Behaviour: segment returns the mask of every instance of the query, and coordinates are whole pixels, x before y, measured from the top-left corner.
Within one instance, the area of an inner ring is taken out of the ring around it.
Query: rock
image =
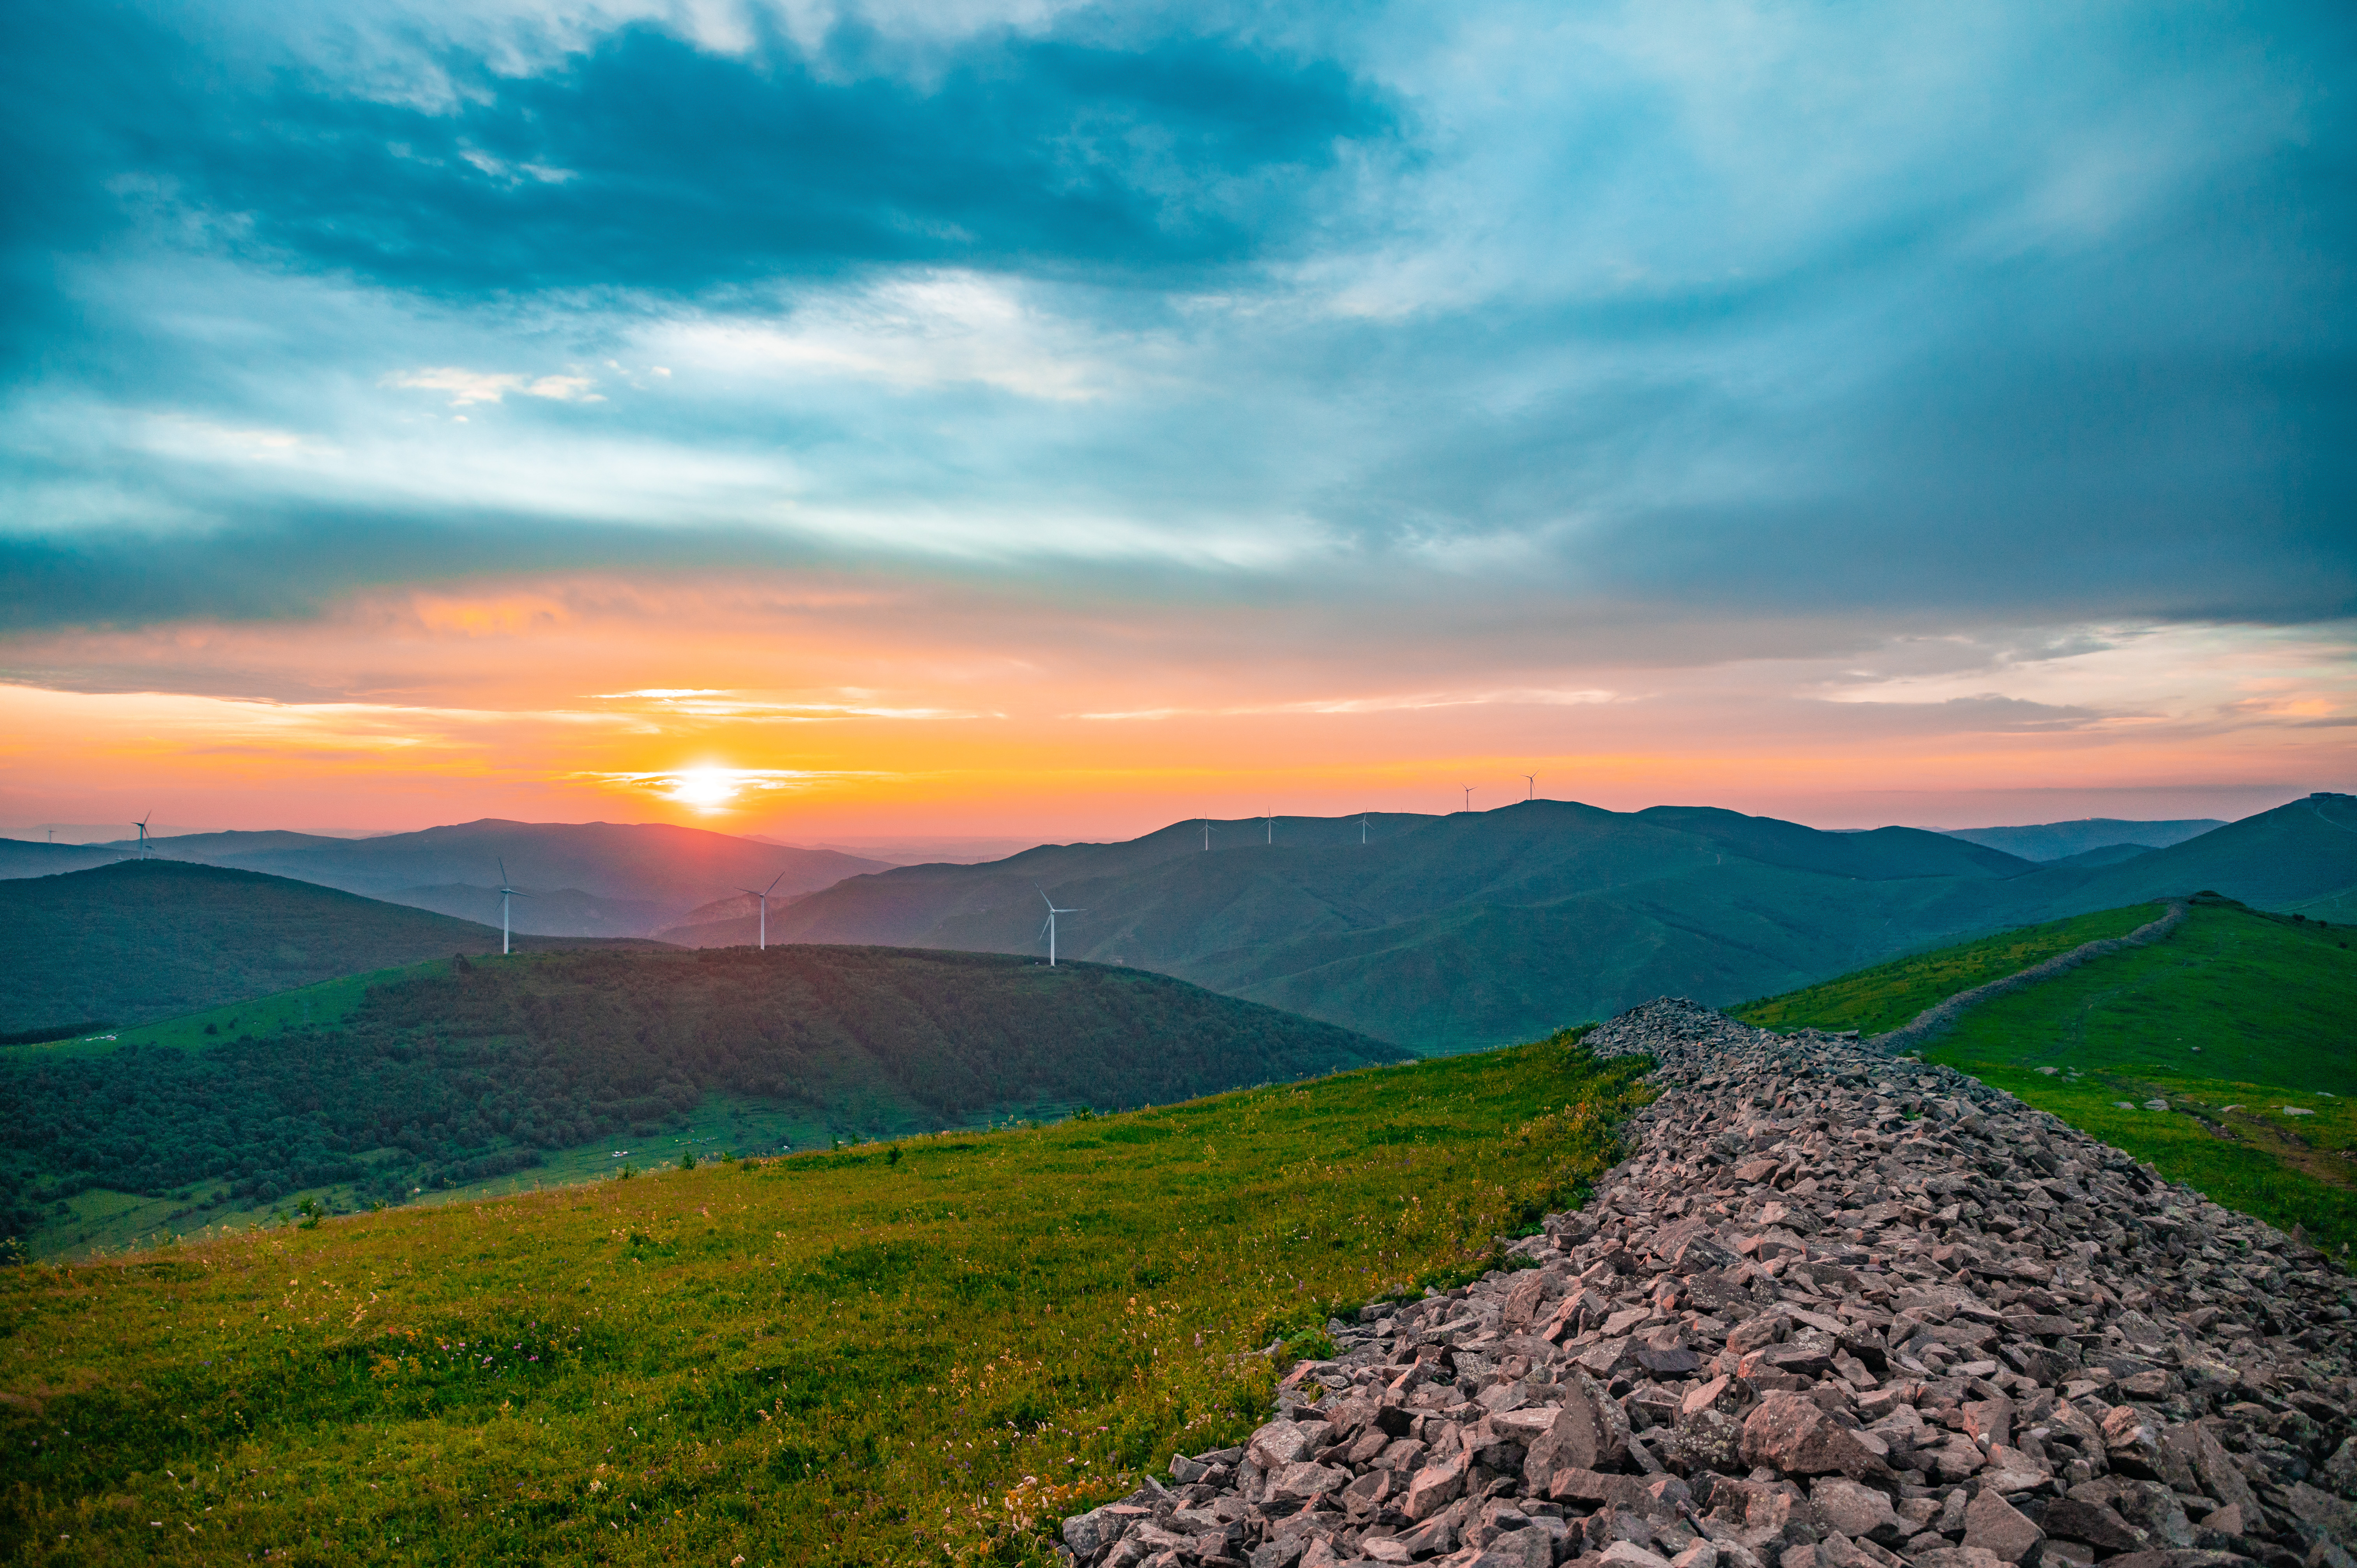
[[[1859,1440],[1857,1435],[1836,1423],[1815,1402],[1797,1393],[1779,1391],[1770,1393],[1744,1422],[1741,1447],[1742,1457],[1750,1464],[1768,1466],[1792,1474],[1812,1476],[1839,1471],[1855,1478],[1880,1467],[1878,1460]]]
[[[1628,1454],[1630,1433],[1626,1412],[1582,1371],[1574,1369],[1561,1389],[1562,1400],[1545,1431],[1529,1444],[1523,1469],[1526,1484],[1534,1494],[1544,1495],[1555,1472],[1559,1469],[1608,1470],[1621,1463]]]
[[[1297,1365],[1280,1390],[1281,1413],[1235,1448],[1172,1457],[1169,1490],[1155,1485],[1063,1522],[1075,1568],[1297,1568],[1400,1560],[1505,1568],[1617,1558],[1635,1568],[2357,1568],[2344,1544],[2357,1488],[2357,1303],[2349,1281],[2301,1241],[2161,1180],[2147,1167],[1950,1069],[1878,1056],[1870,1044],[1812,1033],[1776,1037],[1692,1004],[1663,999],[1590,1032],[1590,1049],[1652,1056],[1661,1098],[1627,1124],[1630,1153],[1579,1212],[1545,1216],[1539,1234],[1509,1243],[1519,1266],[1419,1300],[1387,1300],[1329,1322],[1331,1359]]]
[[[1654,1552],[1627,1541],[1613,1541],[1592,1559],[1598,1568],[1670,1568],[1670,1561]]]
[[[1275,1503],[1308,1501],[1340,1490],[1352,1479],[1350,1470],[1308,1462],[1287,1464],[1270,1475],[1265,1501]]]
[[[2029,1559],[2045,1539],[2045,1531],[2008,1503],[1999,1492],[1984,1487],[1964,1509],[1964,1546],[1984,1548],[2007,1563],[2019,1564]]]
[[[1883,1492],[1837,1476],[1823,1476],[1810,1487],[1810,1501],[1820,1521],[1827,1528],[1853,1540],[1870,1537],[1889,1546],[1904,1538],[1904,1532],[1889,1497]]]
[[[2145,1543],[2142,1538],[2115,1509],[2103,1504],[2068,1498],[2052,1502],[2043,1512],[2042,1527],[2049,1535],[2082,1541],[2105,1553],[2133,1551]]]
[[[1461,1454],[1417,1470],[1408,1484],[1404,1509],[1409,1518],[1419,1520],[1427,1519],[1463,1494],[1469,1464]]]

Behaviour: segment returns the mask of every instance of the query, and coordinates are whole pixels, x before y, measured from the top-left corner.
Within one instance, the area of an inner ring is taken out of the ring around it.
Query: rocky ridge
[[[1308,1568],[1418,1563],[1464,1568],[2357,1568],[2357,1435],[2351,1283],[2314,1251],[1958,1072],[1878,1055],[1847,1037],[1771,1036],[1692,1004],[1665,998],[1621,1015],[1588,1037],[1599,1054],[1652,1054],[1662,1097],[1633,1120],[1634,1156],[1603,1178],[1589,1204],[1513,1247],[1519,1267],[1418,1301],[1379,1301],[1329,1328],[1337,1355],[1290,1369],[1274,1419],[1241,1446],[1172,1459],[1168,1480],[1064,1521],[1060,1552],[1085,1568]]]

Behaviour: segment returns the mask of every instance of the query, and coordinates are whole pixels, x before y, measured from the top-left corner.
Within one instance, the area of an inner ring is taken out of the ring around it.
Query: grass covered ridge
[[[2351,928],[2259,911],[2212,896],[2193,898],[2186,919],[2161,941],[2102,956],[2075,970],[1974,1006],[1922,1053],[1997,1086],[2132,1154],[2224,1204],[2287,1229],[2297,1226],[2332,1253],[2357,1239],[2357,957]],[[2127,933],[2163,912],[2153,903],[2037,927],[1885,965],[1736,1010],[1739,1017],[1768,1027],[1888,1030],[1945,997],[2034,964],[2084,941]]]
[[[2357,966],[2350,929],[2255,911],[2228,901],[2196,899],[2183,922],[2162,942],[2108,955],[2068,973],[1975,1006],[1923,1054],[1988,1081],[2124,1149],[2224,1204],[2287,1229],[2297,1226],[2335,1256],[2357,1237]]]
[[[1646,1096],[1635,1060],[1596,1061],[1567,1033],[1538,1044],[1042,1127],[662,1173],[481,1204],[391,1211],[77,1267],[27,1266],[0,1277],[8,1357],[0,1366],[0,1552],[23,1562],[286,1562],[903,1563],[1045,1562],[1043,1529],[1074,1507],[1122,1491],[1174,1451],[1231,1441],[1262,1418],[1282,1360],[1250,1354],[1277,1337],[1313,1334],[1331,1308],[1483,1269],[1500,1237],[1566,1203],[1620,1155],[1614,1123]]]
[[[1833,1032],[1855,1029],[1868,1037],[1901,1027],[1927,1008],[1960,993],[2021,972],[2090,941],[2125,936],[2164,913],[2167,906],[2156,903],[2104,911],[2014,930],[1876,966],[1782,995],[1745,1004],[1728,1010],[1736,1016],[1757,1026],[1786,1031],[1811,1026]]]

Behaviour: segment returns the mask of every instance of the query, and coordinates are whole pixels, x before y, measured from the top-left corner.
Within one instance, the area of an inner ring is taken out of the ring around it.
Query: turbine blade
[[[1037,940],[1044,940],[1049,934],[1052,922],[1052,915],[1049,919],[1045,921],[1039,930]]]
[[[778,882],[781,880],[784,874],[781,870],[773,880],[767,889],[763,890],[762,896],[766,897],[770,892],[773,891]]]

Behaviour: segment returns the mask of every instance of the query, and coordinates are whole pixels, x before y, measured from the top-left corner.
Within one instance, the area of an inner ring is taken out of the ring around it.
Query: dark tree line
[[[468,1181],[535,1164],[541,1152],[672,1125],[713,1091],[801,1106],[819,1114],[885,1098],[932,1121],[950,1123],[1006,1103],[1077,1100],[1113,1109],[1395,1058],[1396,1050],[1332,1026],[1209,993],[1164,977],[1082,964],[1047,968],[1009,957],[838,946],[668,954],[588,952],[469,964],[376,988],[342,1026],[236,1038],[196,1052],[128,1047],[105,1055],[0,1067],[0,1115],[14,1134],[0,1158],[0,1228],[27,1237],[45,1206],[94,1187],[155,1195],[225,1181],[235,1197],[268,1200],[301,1188],[342,1182],[393,1201],[417,1187]]]

